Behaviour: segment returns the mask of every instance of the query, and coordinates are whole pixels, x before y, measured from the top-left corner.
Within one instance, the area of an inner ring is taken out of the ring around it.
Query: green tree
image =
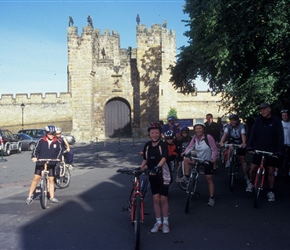
[[[180,48],[180,52],[175,66],[171,66],[171,81],[175,88],[180,88],[183,93],[195,92],[194,80],[199,76],[208,83],[210,90],[215,93],[222,92],[221,105],[228,108],[228,113],[238,111],[241,117],[247,118],[253,116],[257,111],[257,105],[264,101],[274,104],[276,108],[289,107],[290,101],[290,0],[210,0],[206,1],[198,0],[185,0],[184,12],[189,14],[190,20],[185,21],[189,29],[185,34],[189,39],[189,45]]]
[[[174,108],[170,107],[170,109],[168,113],[167,117],[172,116],[173,116],[177,119],[178,119],[177,114],[177,110]]]

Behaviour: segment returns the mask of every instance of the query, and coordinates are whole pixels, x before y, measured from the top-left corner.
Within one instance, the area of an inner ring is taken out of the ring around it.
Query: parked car
[[[7,129],[0,129],[0,141],[1,149],[4,155],[9,156],[13,150],[15,152],[21,153],[22,148],[21,144],[22,145],[20,140],[14,137],[13,133]]]
[[[38,139],[43,137],[46,133],[45,129],[21,129],[23,130],[19,130],[18,133],[23,133],[27,134],[33,138],[37,138]]]
[[[38,140],[38,138],[34,138],[28,135],[29,134],[21,133],[17,133],[19,134],[14,134],[15,138],[19,139],[21,142],[22,146],[22,150],[26,150],[31,151],[34,149],[36,144]]]

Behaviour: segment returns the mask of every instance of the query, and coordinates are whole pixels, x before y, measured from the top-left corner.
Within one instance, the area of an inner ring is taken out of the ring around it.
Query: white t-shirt
[[[282,121],[282,124],[284,132],[284,144],[286,144],[290,145],[290,122],[288,122]]]

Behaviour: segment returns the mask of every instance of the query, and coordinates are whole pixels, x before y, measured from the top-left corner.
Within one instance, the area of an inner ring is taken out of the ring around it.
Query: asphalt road
[[[56,189],[56,196],[59,200],[60,204],[50,204],[46,210],[41,209],[39,200],[36,198],[33,204],[26,206],[25,201],[33,174],[34,165],[30,160],[30,152],[24,152],[6,157],[7,161],[0,163],[0,249],[121,249],[133,249],[134,243],[133,228],[129,220],[129,213],[121,209],[126,206],[131,184],[129,176],[115,173],[117,169],[123,167],[134,167],[141,163],[142,158],[135,153],[142,149],[144,140],[140,143],[127,140],[110,140],[112,141],[87,144],[77,144],[72,147],[75,153],[75,168],[72,172],[72,183],[67,189]],[[215,177],[216,203],[214,207],[207,207],[208,194],[205,179],[201,176],[198,187],[201,197],[192,199],[189,214],[184,213],[186,195],[175,182],[171,185],[169,198],[171,234],[165,234],[159,233],[153,234],[149,232],[155,221],[150,193],[145,200],[145,209],[149,214],[142,225],[141,238],[141,249],[290,249],[289,239],[290,233],[289,217],[290,205],[290,186],[283,177],[277,179],[276,186],[276,201],[270,204],[266,198],[266,191],[262,194],[258,209],[253,208],[253,196],[245,192],[245,182],[238,183],[233,192],[229,192],[227,172],[221,167]]]

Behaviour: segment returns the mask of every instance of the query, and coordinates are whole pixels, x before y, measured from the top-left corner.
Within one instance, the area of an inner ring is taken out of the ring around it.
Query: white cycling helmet
[[[58,134],[62,133],[62,128],[61,127],[57,127],[55,128],[56,134]]]

